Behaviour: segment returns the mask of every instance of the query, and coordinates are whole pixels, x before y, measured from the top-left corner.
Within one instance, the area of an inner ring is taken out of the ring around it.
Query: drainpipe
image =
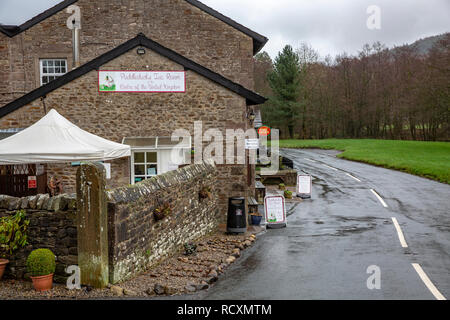
[[[73,55],[73,64],[72,69],[78,68],[80,66],[79,47],[79,33],[80,29],[78,27],[74,26],[74,27],[72,30],[72,35]],[[75,20],[73,20],[73,24],[75,25]]]

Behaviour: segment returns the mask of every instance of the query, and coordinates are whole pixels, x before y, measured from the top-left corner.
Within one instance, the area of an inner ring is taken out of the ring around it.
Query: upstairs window
[[[40,82],[41,86],[46,84],[55,79],[67,73],[67,59],[40,59]]]

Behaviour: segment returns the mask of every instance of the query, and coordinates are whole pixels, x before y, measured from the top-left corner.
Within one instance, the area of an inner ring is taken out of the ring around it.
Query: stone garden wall
[[[184,244],[211,232],[218,226],[220,219],[216,185],[217,170],[213,163],[191,165],[156,177],[138,184],[118,188],[108,192],[108,223],[109,261],[110,283],[116,283],[132,277],[150,266],[158,263],[161,259],[170,255],[183,248]],[[171,207],[171,213],[165,218],[156,222],[152,211],[160,205],[168,202]],[[210,187],[212,198],[199,199],[199,191],[204,187]]]
[[[200,164],[192,165],[169,172],[140,183],[106,191],[108,218],[109,282],[116,283],[136,275],[142,271],[183,248],[184,244],[211,232],[218,226],[221,216],[219,210],[217,191],[217,169],[211,161]],[[78,265],[77,218],[76,194],[58,196],[51,198],[46,194],[21,198],[0,195],[0,217],[15,214],[17,210],[24,209],[30,222],[28,233],[28,245],[14,252],[6,269],[5,278],[27,279],[26,268],[26,258],[32,250],[39,248],[48,248],[55,253],[57,264],[54,280],[62,283],[68,278],[64,268],[70,265]],[[171,213],[162,220],[156,221],[152,210],[165,203],[170,203]],[[209,188],[212,197],[200,199],[199,192],[204,188]]]
[[[29,244],[13,253],[13,256],[8,258],[10,262],[6,270],[5,277],[18,279],[27,278],[26,267],[26,258],[32,250],[40,248],[48,248],[55,254],[57,261],[56,270],[54,278],[56,282],[64,282],[67,277],[65,271],[66,265],[77,265],[77,232],[75,220],[76,216],[76,199],[75,194],[69,195],[68,194],[50,198],[48,194],[20,198],[0,195],[0,217],[10,215],[14,215],[16,211],[22,209],[26,211],[27,217],[30,221],[28,232],[28,240]]]

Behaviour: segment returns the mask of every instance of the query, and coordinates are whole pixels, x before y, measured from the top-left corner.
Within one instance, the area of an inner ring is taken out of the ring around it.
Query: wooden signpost
[[[274,195],[272,196],[270,195],[265,197],[264,202],[265,216],[267,227],[273,229],[278,228],[282,228],[286,227],[286,217],[285,200],[283,196],[279,195]]]
[[[312,188],[312,177],[309,175],[298,175],[297,178],[297,196],[303,199],[311,198]]]

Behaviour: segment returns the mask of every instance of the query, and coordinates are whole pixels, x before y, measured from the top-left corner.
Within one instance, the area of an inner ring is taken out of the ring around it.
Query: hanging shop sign
[[[286,217],[285,200],[283,196],[279,195],[273,196],[265,196],[264,201],[265,217],[268,228],[279,228],[286,227]]]
[[[36,189],[37,187],[37,181],[36,176],[28,176],[28,189]]]
[[[263,126],[258,129],[258,134],[261,136],[266,136],[270,135],[271,130],[270,129],[270,128],[266,126]]]
[[[298,175],[297,178],[297,195],[302,198],[309,198],[311,197],[312,189],[312,177],[309,175]]]
[[[98,88],[99,92],[156,92],[167,93],[186,92],[186,82],[185,71],[109,71],[98,71]]]

